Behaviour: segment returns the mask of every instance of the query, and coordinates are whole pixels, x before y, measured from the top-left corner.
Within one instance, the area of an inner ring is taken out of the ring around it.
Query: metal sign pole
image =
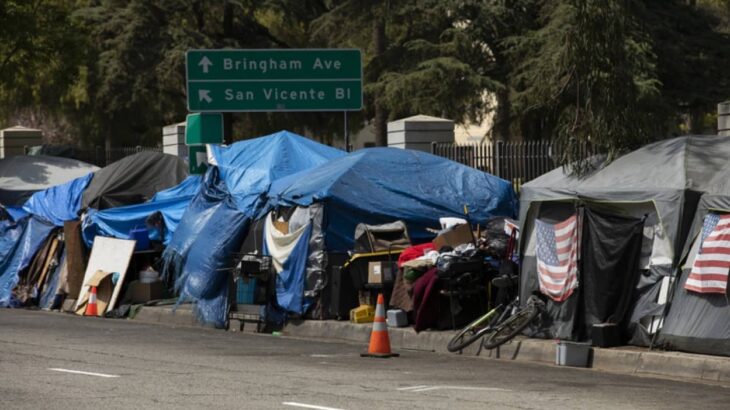
[[[345,148],[346,152],[350,152],[349,129],[348,128],[348,115],[347,117],[348,112],[344,110],[344,134]]]

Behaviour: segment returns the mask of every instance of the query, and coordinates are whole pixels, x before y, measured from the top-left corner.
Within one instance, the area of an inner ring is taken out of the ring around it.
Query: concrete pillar
[[[718,135],[723,136],[730,136],[730,100],[722,103],[718,104]]]
[[[188,148],[185,144],[185,134],[186,122],[182,122],[180,123],[174,124],[163,127],[163,153],[165,153],[178,156],[186,160],[188,156]]]
[[[431,153],[431,142],[444,143],[453,143],[455,139],[454,128],[454,122],[450,120],[434,117],[422,115],[413,116],[387,123],[388,135],[388,146],[400,148],[418,150]]]
[[[0,158],[2,158],[17,155],[25,155],[25,148],[42,144],[42,131],[37,129],[33,129],[20,126],[16,126],[0,130]]]

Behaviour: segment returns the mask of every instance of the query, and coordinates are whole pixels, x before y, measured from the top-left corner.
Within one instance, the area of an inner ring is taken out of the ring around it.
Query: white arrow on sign
[[[207,153],[205,152],[196,152],[196,167],[200,168],[201,166],[207,163]]]
[[[202,66],[203,73],[208,73],[209,67],[213,65],[211,61],[206,57],[208,56],[203,56],[198,65],[201,66]]]
[[[198,91],[200,101],[205,101],[208,103],[212,102],[213,101],[209,94],[210,90],[206,90],[202,89]]]

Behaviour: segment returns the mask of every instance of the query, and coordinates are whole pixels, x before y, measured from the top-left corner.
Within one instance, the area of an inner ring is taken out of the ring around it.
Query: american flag
[[[696,257],[684,287],[688,290],[700,293],[726,293],[728,278],[728,273],[730,269],[730,214],[722,215],[715,213],[709,213],[704,220],[702,232],[700,249]]]
[[[580,250],[580,224],[576,214],[564,221],[553,225],[536,219],[537,260],[540,291],[548,296],[556,302],[561,302],[567,299],[578,286],[578,257]]]

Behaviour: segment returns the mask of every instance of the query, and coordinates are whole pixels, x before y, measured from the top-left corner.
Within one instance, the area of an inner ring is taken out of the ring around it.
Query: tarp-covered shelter
[[[159,240],[165,244],[169,242],[179,223],[189,203],[198,192],[201,184],[201,176],[191,175],[178,185],[158,193],[150,200],[144,203],[118,207],[99,211],[92,208],[88,209],[83,224],[83,234],[85,243],[90,248],[95,236],[99,235],[127,240],[131,231],[136,228],[149,226],[148,219],[157,214],[163,223],[161,234],[158,229],[150,229],[150,240]]]
[[[6,221],[0,221],[0,307],[16,306],[13,296],[13,292],[20,278],[19,273],[30,265],[32,259],[54,228],[52,224],[34,216],[27,216],[16,222]]]
[[[570,175],[561,167],[522,186],[520,200],[520,221],[523,228],[521,294],[524,299],[539,287],[537,251],[540,240],[537,221],[557,226],[573,215],[584,215],[581,234],[580,271],[577,290],[562,302],[550,301],[543,336],[552,338],[587,339],[587,329],[595,323],[612,322],[621,324],[629,343],[647,345],[652,333],[657,329],[669,288],[671,275],[676,265],[702,193],[711,191],[711,179],[725,167],[730,154],[730,146],[725,139],[714,136],[685,136],[653,143],[623,156],[604,166],[597,160],[598,169],[581,178]],[[609,305],[629,303],[619,312]],[[641,226],[642,236],[637,242],[635,233]]]
[[[416,243],[433,240],[434,234],[427,229],[439,230],[442,217],[457,217],[469,220],[473,225],[482,224],[492,216],[514,216],[517,210],[515,193],[510,183],[494,176],[447,159],[422,152],[395,148],[372,148],[360,150],[317,167],[280,179],[274,183],[270,192],[269,208],[277,210],[266,218],[283,218],[287,220],[289,232],[297,229],[305,223],[312,223],[307,260],[304,291],[305,303],[319,302],[311,313],[313,317],[325,317],[326,301],[318,299],[330,281],[327,268],[332,260],[336,260],[356,248],[355,238],[363,235],[357,229],[362,224],[386,226],[397,221],[407,227],[407,234],[395,232]]]
[[[274,180],[322,164],[345,154],[343,151],[323,145],[301,136],[285,131],[266,136],[238,142],[228,147],[211,147],[212,164],[205,176],[200,190],[188,207],[163,256],[166,264],[163,272],[169,277],[174,278],[180,293],[180,301],[196,301],[196,311],[200,320],[220,327],[225,325],[229,290],[227,267],[231,267],[233,253],[238,251],[252,219],[256,217],[266,205],[266,194]]]
[[[77,219],[81,204],[82,195],[94,175],[90,173],[82,177],[77,178],[64,184],[58,185],[35,193],[27,200],[23,206],[24,211],[60,227],[67,221]]]
[[[34,193],[58,185],[63,184],[98,170],[98,167],[79,161],[67,158],[44,156],[12,156],[0,160],[0,204],[7,206],[22,206],[27,199]]]
[[[157,192],[165,190],[181,183],[188,175],[188,167],[184,160],[174,155],[148,151],[138,153],[119,160],[97,171],[83,195],[81,205],[82,209],[91,208],[100,210],[145,202],[153,197]]]
[[[711,218],[730,215],[730,161],[708,184],[707,191],[700,199],[681,255],[678,275],[674,282],[672,297],[657,343],[668,348],[700,353],[730,356],[730,304],[727,293],[709,292],[702,293],[686,288],[687,281],[695,267],[700,265],[695,265],[703,247],[703,235],[707,240],[707,234],[711,227]],[[717,273],[723,273],[727,278],[728,268],[724,266],[720,257],[714,261],[720,264],[705,260],[706,266],[722,268]],[[730,243],[720,244],[719,253],[727,251]]]
[[[497,215],[513,217],[517,210],[517,202],[511,183],[489,174],[444,158],[418,151],[390,148],[371,148],[360,150],[321,166],[279,180],[272,186],[270,203],[272,207],[283,206],[309,207],[314,204],[324,204],[325,220],[323,227],[327,249],[331,251],[349,251],[353,249],[356,228],[359,223],[374,225],[389,223],[399,220],[405,222],[411,239],[416,243],[432,239],[434,235],[426,229],[439,229],[439,217],[458,217],[467,219],[475,225]]]

